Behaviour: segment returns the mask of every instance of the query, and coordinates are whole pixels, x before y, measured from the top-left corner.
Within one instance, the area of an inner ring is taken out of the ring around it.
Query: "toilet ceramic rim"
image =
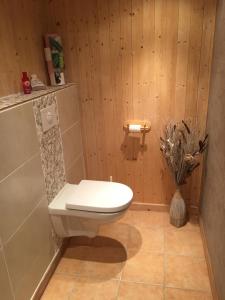
[[[49,211],[51,214],[55,214],[59,211],[63,212],[68,215],[70,214],[72,215],[76,214],[75,211],[78,212],[98,214],[100,213],[108,215],[125,211],[130,205],[133,198],[133,192],[128,186],[121,183],[104,181],[82,180],[78,185],[66,183],[65,185],[49,205]]]

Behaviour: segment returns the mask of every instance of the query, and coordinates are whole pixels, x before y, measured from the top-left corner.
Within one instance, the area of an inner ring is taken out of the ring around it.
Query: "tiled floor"
[[[74,300],[110,300],[114,299],[123,300],[159,300],[163,299],[170,300],[207,300],[212,299],[199,226],[194,222],[189,222],[184,228],[176,229],[169,224],[169,218],[167,213],[140,211],[128,211],[124,218],[116,223],[102,227],[98,237],[92,240],[87,238],[72,238],[69,245],[43,295],[41,300]]]

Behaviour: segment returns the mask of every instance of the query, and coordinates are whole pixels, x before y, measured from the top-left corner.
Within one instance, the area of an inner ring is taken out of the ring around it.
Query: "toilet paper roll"
[[[129,127],[129,132],[141,132],[141,125],[137,124],[130,124]]]

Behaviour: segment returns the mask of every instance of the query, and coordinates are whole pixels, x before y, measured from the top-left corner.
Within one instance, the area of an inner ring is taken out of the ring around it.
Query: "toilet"
[[[78,185],[66,183],[65,185],[49,205],[48,208],[54,228],[58,236],[62,237],[81,236],[95,237],[98,233],[99,227],[104,224],[116,221],[123,216],[130,205],[133,197],[133,192],[129,187],[121,183],[104,181],[82,180]]]

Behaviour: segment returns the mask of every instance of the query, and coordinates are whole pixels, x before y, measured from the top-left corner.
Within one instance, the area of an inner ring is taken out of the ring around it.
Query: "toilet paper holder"
[[[143,120],[129,120],[124,123],[123,128],[127,133],[140,133],[144,134],[148,133],[151,129],[151,125],[149,121]]]

